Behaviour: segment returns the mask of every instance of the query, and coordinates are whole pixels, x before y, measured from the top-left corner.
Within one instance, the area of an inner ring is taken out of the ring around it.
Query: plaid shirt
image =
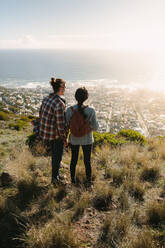
[[[40,108],[39,114],[40,120],[39,135],[42,139],[51,140],[57,139],[60,138],[64,140],[66,139],[65,120],[65,105],[64,100],[54,93],[51,93],[50,95],[43,99],[42,104]]]

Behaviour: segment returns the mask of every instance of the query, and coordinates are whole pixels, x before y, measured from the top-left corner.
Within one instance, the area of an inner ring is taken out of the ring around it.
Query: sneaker
[[[64,176],[58,175],[57,178],[57,180],[64,180]]]
[[[88,188],[92,188],[92,186],[93,186],[91,181],[87,181],[86,184],[87,189]]]
[[[56,179],[52,179],[51,183],[55,186],[59,185],[61,182],[58,178],[54,178]]]

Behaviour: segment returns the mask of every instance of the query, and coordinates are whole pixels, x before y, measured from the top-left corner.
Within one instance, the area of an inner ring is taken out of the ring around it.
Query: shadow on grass
[[[4,202],[5,203],[0,205],[0,238],[1,236],[0,243],[0,247],[2,248],[6,248],[24,247],[24,242],[19,239],[25,231],[26,228],[29,222],[29,218],[23,216],[22,211],[26,210],[31,203],[32,199],[36,199],[41,196],[40,195],[44,193],[45,189],[45,187],[41,187],[34,181],[28,182],[24,180],[23,180],[19,182],[17,186],[18,192],[17,194],[13,196],[9,196]]]

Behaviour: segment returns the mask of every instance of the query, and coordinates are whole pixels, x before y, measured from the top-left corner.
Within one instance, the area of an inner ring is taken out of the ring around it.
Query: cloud
[[[17,39],[13,40],[0,40],[0,49],[105,49],[121,51],[127,50],[128,51],[155,51],[162,50],[164,47],[165,38],[165,34],[159,31],[157,32],[144,32],[135,31],[133,32],[116,32],[109,34],[102,34],[100,33],[92,35],[85,35],[87,34],[82,35],[76,34],[60,35],[56,35],[52,34],[45,37],[37,38],[32,35],[26,35],[22,36]]]
[[[23,49],[30,48],[28,49],[36,48],[40,48],[40,42],[36,41],[32,35],[25,35],[23,36],[22,36],[16,39],[6,40],[4,40],[0,39],[0,49]]]
[[[68,35],[49,35],[48,37],[50,46],[54,46],[53,45],[59,48],[63,48],[80,49],[78,48],[85,49],[103,49],[101,48],[111,49],[113,46],[112,42],[111,35],[107,34],[87,35],[80,35],[74,34],[70,34]]]
[[[101,34],[99,35],[78,35],[70,34],[68,35],[50,35],[47,37],[43,37],[40,39],[33,38],[35,37],[31,35],[25,35],[14,40],[0,40],[0,49],[18,49],[18,48],[22,49],[26,49],[30,48],[39,49],[45,48],[46,49],[92,49],[107,48],[112,48],[112,45],[110,39],[110,35]]]

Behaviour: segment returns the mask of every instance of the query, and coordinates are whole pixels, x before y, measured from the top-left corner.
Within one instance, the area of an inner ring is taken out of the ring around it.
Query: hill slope
[[[0,204],[0,225],[1,247],[27,247],[46,248],[53,247],[63,248],[68,247],[72,248],[81,247],[101,248],[108,247],[146,248],[165,247],[165,234],[164,230],[165,224],[165,142],[164,138],[154,138],[144,145],[132,143],[125,144],[113,147],[108,143],[101,146],[96,146],[92,156],[93,185],[89,189],[85,184],[85,173],[84,169],[82,151],[79,157],[77,168],[77,185],[71,185],[69,173],[70,151],[65,152],[60,172],[63,177],[62,183],[55,188],[50,184],[51,176],[51,162],[50,157],[46,157],[40,156],[34,157],[25,145],[18,149],[12,150],[1,171]]]

